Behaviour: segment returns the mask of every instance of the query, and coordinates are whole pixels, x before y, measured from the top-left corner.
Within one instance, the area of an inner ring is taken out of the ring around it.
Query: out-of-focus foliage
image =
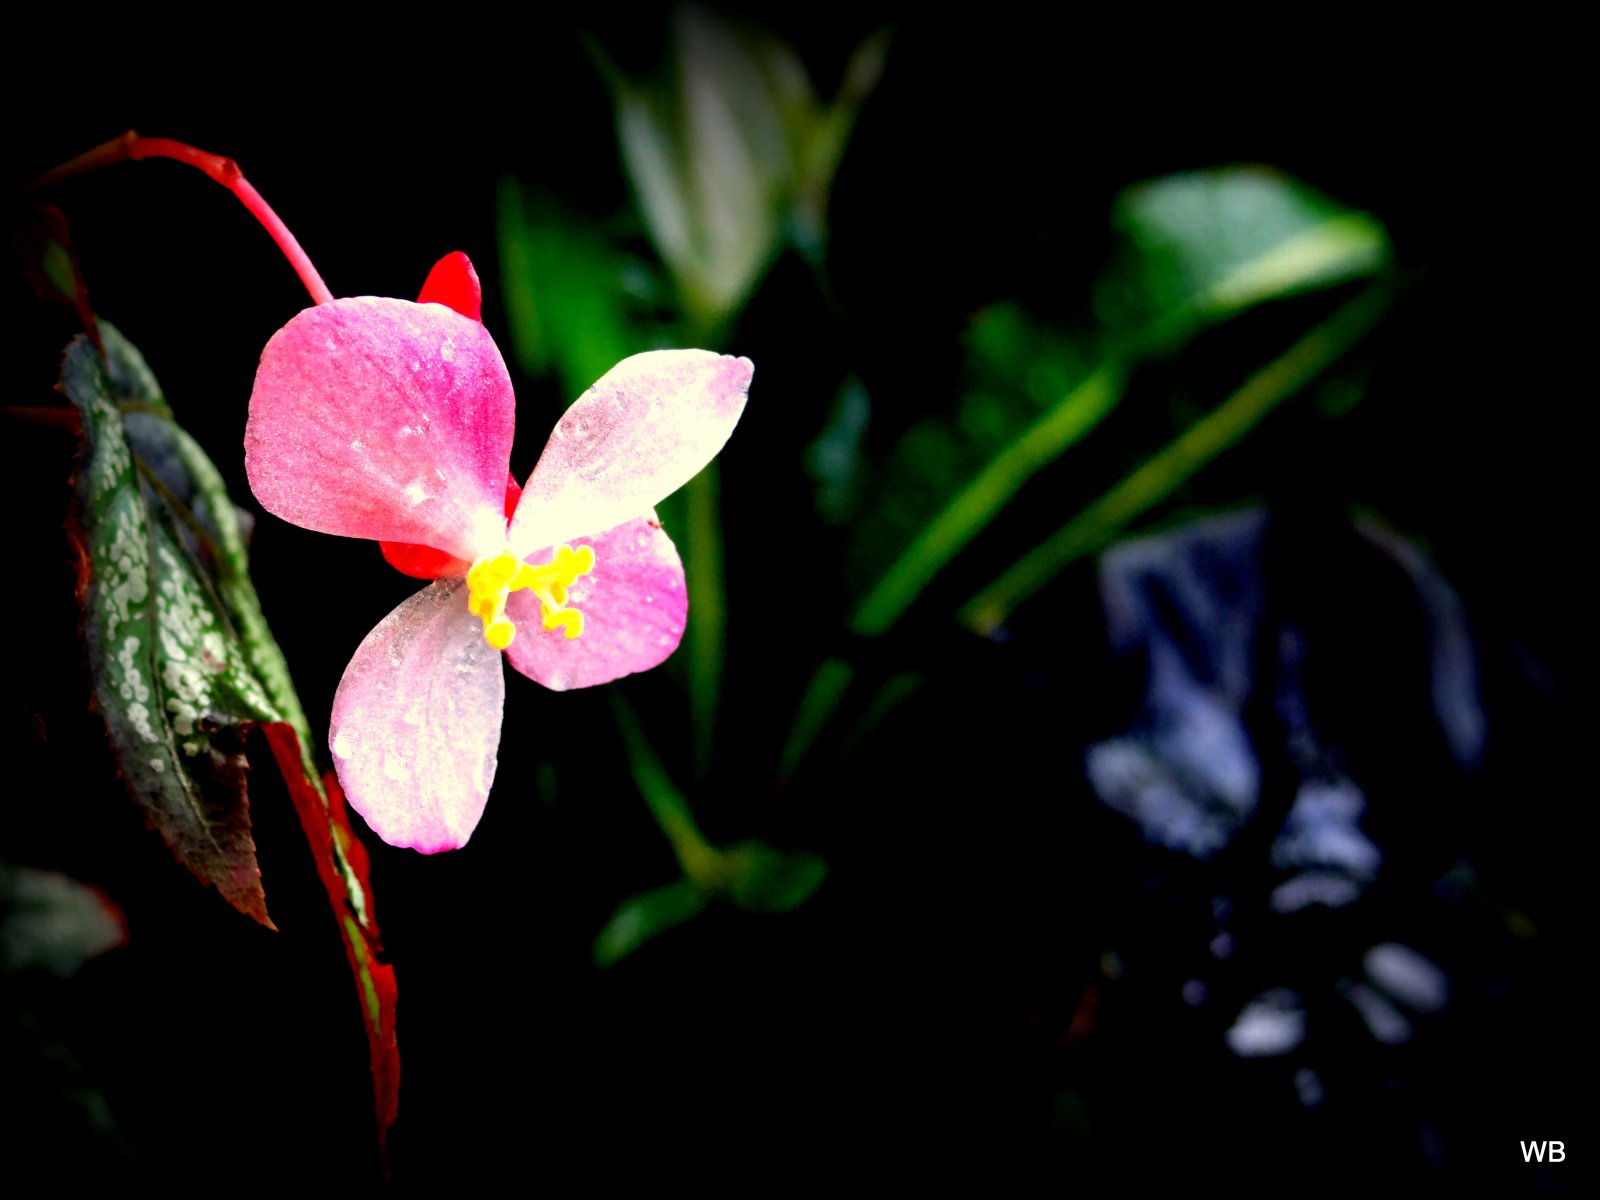
[[[127,939],[123,915],[101,893],[61,873],[38,870],[0,860],[0,977],[36,968],[65,978],[89,959],[122,944]]]
[[[1391,259],[1383,225],[1270,168],[1233,167],[1154,179],[1124,190],[1110,214],[1117,248],[1066,326],[1004,299],[976,314],[967,333],[965,368],[954,399],[939,398],[880,461],[864,452],[872,401],[858,380],[847,383],[808,453],[820,519],[846,530],[839,572],[849,635],[883,635],[1039,474],[1052,466],[1117,410],[1141,366],[1182,354],[1203,331],[1262,305],[1383,275]],[[846,68],[839,100],[822,107],[792,53],[772,36],[687,5],[671,18],[669,63],[652,83],[630,78],[593,41],[589,47],[613,94],[621,161],[671,287],[616,234],[626,224],[588,225],[510,180],[501,186],[499,216],[506,293],[520,362],[531,371],[555,371],[574,396],[612,356],[642,348],[657,336],[720,337],[735,323],[776,254],[788,243],[824,273],[826,198],[858,109],[882,70],[887,37],[869,38]],[[1104,545],[1349,349],[1387,308],[1389,290],[1378,289],[1321,325],[1325,312],[1307,313],[1313,330],[1263,370],[1241,361],[1242,387],[1096,501],[1089,493],[1061,531],[1009,565],[983,563],[965,574],[964,621],[986,631],[1073,558]],[[697,775],[712,761],[726,639],[724,564],[715,474],[707,472],[677,500],[692,601],[685,649]],[[676,851],[686,879],[625,902],[596,945],[603,962],[699,912],[707,894],[740,895],[725,885],[728,863],[699,834],[686,799],[654,772],[638,772],[648,734],[627,726],[640,788]],[[856,676],[848,655],[825,661],[794,709],[776,774],[788,779],[836,714]],[[904,689],[891,689],[866,706],[879,714]]]
[[[677,283],[683,311],[693,329],[715,330],[738,311],[779,250],[788,243],[819,264],[826,246],[826,209],[830,188],[859,109],[881,75],[889,38],[882,32],[862,42],[846,69],[838,97],[826,105],[818,98],[802,64],[787,46],[766,32],[742,26],[694,5],[675,10],[669,60],[660,79],[645,83],[625,76],[595,43],[593,52],[614,94],[620,148],[650,236]]]
[[[1175,354],[1202,329],[1267,301],[1378,274],[1390,261],[1385,231],[1373,217],[1346,209],[1293,180],[1260,168],[1230,168],[1171,177],[1132,187],[1119,198],[1112,218],[1124,241],[1118,259],[1096,289],[1095,320],[1065,333],[1039,327],[1015,306],[1003,304],[979,316],[969,333],[969,381],[954,420],[931,416],[910,430],[875,483],[847,567],[863,597],[850,624],[854,632],[872,636],[888,629],[931,581],[1009,503],[1032,477],[1082,440],[1122,399],[1130,372],[1146,357]],[[1134,512],[1096,526],[1098,545]],[[1221,443],[1234,441],[1254,422],[1234,421]],[[879,566],[890,549],[896,554],[886,572]]]
[[[624,900],[595,940],[594,959],[602,967],[616,962],[652,938],[698,915],[711,901],[722,900],[748,912],[786,912],[805,902],[822,884],[827,874],[827,864],[818,856],[802,852],[782,852],[755,840],[720,849],[707,840],[695,820],[687,798],[673,783],[628,704],[619,697],[613,701],[635,783],[671,844],[684,875],[680,880]]]
[[[1353,211],[1293,179],[1263,167],[1238,167],[1170,176],[1130,187],[1118,198],[1111,219],[1125,241],[1123,255],[1096,291],[1096,314],[1105,325],[1170,350],[1201,326],[1237,315],[1257,304],[1374,275],[1388,267],[1391,254],[1386,230],[1372,215]]]
[[[628,254],[603,233],[556,206],[552,200],[533,197],[515,179],[502,179],[496,203],[503,289],[510,326],[510,342],[518,366],[529,375],[556,374],[568,400],[574,399],[625,357],[650,348],[662,339],[652,335],[661,318],[656,315],[663,289],[652,266]]]

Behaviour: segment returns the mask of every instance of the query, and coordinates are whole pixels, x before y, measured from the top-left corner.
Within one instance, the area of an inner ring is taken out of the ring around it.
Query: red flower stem
[[[73,159],[30,181],[28,187],[39,188],[118,161],[152,158],[168,158],[195,167],[235,194],[247,209],[263,226],[288,260],[315,303],[320,304],[333,300],[333,296],[293,234],[243,175],[236,163],[231,159],[206,153],[186,144],[165,138],[146,138],[130,131]]]

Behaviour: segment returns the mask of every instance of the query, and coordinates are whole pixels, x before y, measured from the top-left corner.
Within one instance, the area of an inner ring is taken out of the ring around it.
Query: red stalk
[[[145,138],[130,130],[119,137],[103,144],[29,181],[28,188],[43,187],[94,169],[120,161],[150,158],[168,158],[194,167],[234,193],[248,210],[262,225],[288,260],[315,303],[320,304],[333,300],[332,294],[292,233],[244,176],[232,159],[206,153],[186,144],[163,138]]]

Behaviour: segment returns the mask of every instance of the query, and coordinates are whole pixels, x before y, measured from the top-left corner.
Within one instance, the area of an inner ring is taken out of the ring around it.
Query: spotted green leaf
[[[104,358],[84,336],[74,340],[64,357],[60,387],[79,412],[83,442],[74,484],[72,527],[83,565],[81,599],[94,702],[104,720],[118,765],[137,804],[180,862],[245,914],[270,927],[250,830],[243,738],[255,722],[286,719],[253,665],[220,592],[218,567],[231,550],[242,555],[242,541],[231,506],[204,502],[206,489],[195,483],[195,465],[216,474],[197,447],[175,426],[158,386],[138,352],[110,324],[100,322]]]

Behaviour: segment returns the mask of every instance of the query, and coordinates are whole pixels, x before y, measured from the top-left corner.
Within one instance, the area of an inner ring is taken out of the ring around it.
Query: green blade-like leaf
[[[747,843],[728,850],[726,858],[729,875],[728,893],[735,905],[748,911],[773,913],[790,911],[804,902],[821,886],[828,872],[827,863],[817,855],[803,852],[784,852],[760,843]]]
[[[64,358],[60,387],[79,411],[84,441],[75,486],[73,521],[85,570],[82,604],[93,691],[122,772],[134,797],[176,857],[241,911],[270,927],[250,832],[242,738],[249,724],[282,716],[252,671],[228,613],[196,555],[210,540],[201,519],[162,478],[160,470],[134,448],[163,445],[155,429],[126,430],[124,413],[148,423],[168,421],[170,413],[142,357],[108,323],[100,322],[105,358],[84,338],[75,339]]]
[[[723,26],[707,14],[684,7],[674,22],[675,61],[667,86],[653,88],[614,78],[619,141],[623,160],[653,241],[676,279],[686,314],[698,328],[713,329],[739,307],[778,248],[781,230],[779,215],[789,181],[781,122],[760,74]]]
[[[826,200],[860,106],[881,75],[888,35],[870,37],[852,58],[837,100],[824,108],[794,51],[772,35],[697,6],[683,5],[673,14],[671,62],[656,82],[627,79],[596,47],[593,52],[613,92],[623,162],[653,242],[676,279],[685,315],[703,337],[721,326],[738,311],[788,239],[812,262],[820,263],[826,240]]]
[[[961,609],[961,620],[979,633],[989,633],[999,626],[1016,605],[1043,586],[1068,564],[1106,545],[1132,521],[1150,509],[1227,448],[1235,444],[1275,408],[1340,358],[1376,324],[1392,303],[1392,289],[1381,282],[1369,288],[1252,377],[1242,387],[1081,512],[977,594]]]
[[[1204,329],[1261,303],[1385,272],[1392,262],[1387,234],[1376,218],[1343,207],[1294,180],[1265,168],[1230,168],[1165,177],[1127,190],[1114,207],[1114,221],[1125,242],[1122,254],[1095,289],[1094,322],[1072,332],[1050,332],[1012,305],[997,305],[980,315],[971,328],[963,397],[955,416],[929,416],[911,428],[869,489],[872,494],[845,559],[846,587],[860,598],[849,621],[852,633],[871,637],[888,631],[936,578],[1001,512],[1033,477],[1083,440],[1120,401],[1130,374],[1147,358],[1176,353]],[[784,772],[792,771],[820,730],[809,727],[785,749]],[[967,621],[980,625],[991,618],[968,606]]]
[[[1110,363],[1083,379],[955,493],[914,538],[864,598],[851,621],[851,631],[864,636],[878,635],[890,628],[940,570],[1007,504],[1033,475],[1087,435],[1119,402],[1125,382],[1120,366]]]
[[[872,486],[873,502],[865,506],[846,563],[849,584],[861,597],[850,623],[854,633],[872,637],[889,629],[948,562],[960,552],[1033,475],[1087,435],[1121,398],[1123,379],[1119,363],[1104,361],[1082,337],[1066,337],[1049,329],[1012,304],[997,304],[979,315],[967,332],[966,392],[954,417],[928,416],[909,430]]]
[[[719,852],[704,838],[690,809],[688,800],[672,781],[633,710],[619,691],[613,690],[611,700],[619,731],[622,735],[634,781],[662,832],[668,838],[686,876],[704,886],[711,886],[719,873]]]
[[[622,903],[596,938],[593,949],[594,963],[601,968],[616,963],[656,936],[687,921],[702,911],[708,901],[706,894],[686,878],[630,898]]]
[[[1387,236],[1379,221],[1341,206],[1286,176],[1260,168],[1231,168],[1166,177],[1126,190],[1115,205],[1114,221],[1127,242],[1120,260],[1098,287],[1099,330],[1073,341],[1035,327],[1013,306],[998,306],[982,315],[971,330],[968,390],[954,422],[929,419],[910,431],[881,482],[882,517],[866,523],[854,555],[857,564],[888,563],[876,570],[850,625],[855,633],[871,636],[888,630],[941,569],[981,531],[1034,475],[1081,441],[1119,401],[1127,374],[1145,356],[1174,353],[1203,328],[1265,302],[1375,274],[1390,263]]]
[[[643,268],[624,257],[608,239],[579,218],[529,196],[514,180],[502,180],[497,199],[498,231],[505,302],[511,321],[512,344],[518,365],[531,376],[553,371],[561,380],[568,400],[577,398],[616,363],[657,343],[640,299],[630,294],[630,279],[637,279]]]

